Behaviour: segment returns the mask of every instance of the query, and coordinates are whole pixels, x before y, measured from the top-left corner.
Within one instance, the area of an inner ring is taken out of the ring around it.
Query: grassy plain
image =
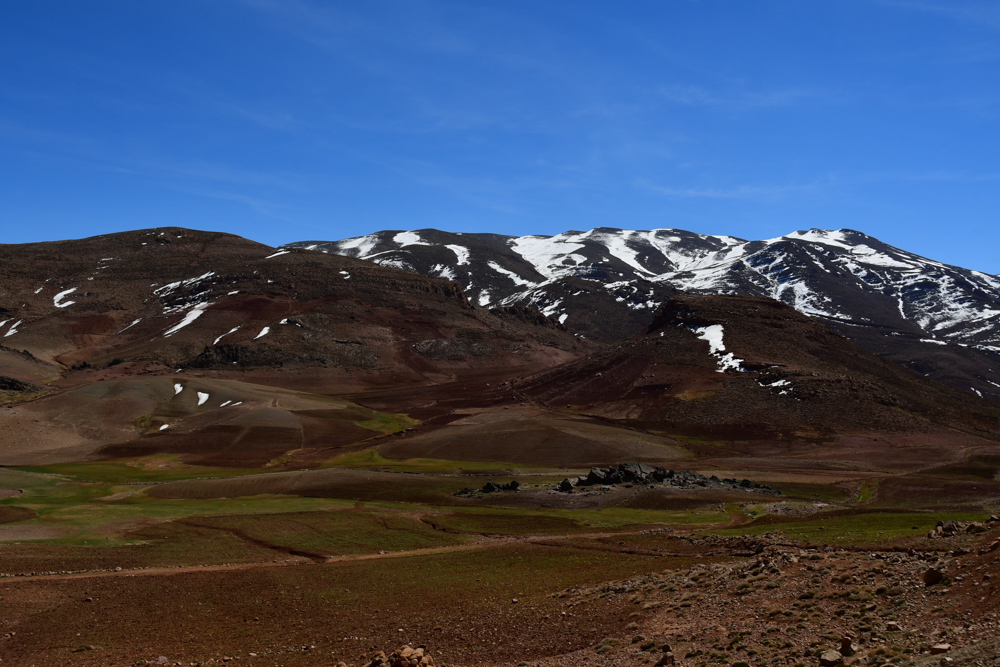
[[[883,482],[867,480],[851,484],[772,483],[783,496],[745,493],[746,502],[733,500],[733,491],[677,490],[687,499],[675,509],[649,509],[634,500],[651,492],[640,487],[556,493],[550,487],[569,471],[432,459],[390,460],[371,449],[340,456],[313,470],[275,472],[190,466],[170,455],[17,469],[0,469],[0,486],[15,494],[0,500],[0,590],[9,603],[0,623],[31,623],[54,629],[44,638],[26,634],[0,644],[0,659],[12,664],[64,662],[72,654],[74,664],[109,664],[166,655],[193,663],[252,651],[286,665],[322,664],[320,655],[356,661],[404,642],[432,644],[439,660],[465,663],[557,655],[595,644],[656,612],[628,596],[600,595],[584,606],[566,606],[564,590],[733,559],[715,540],[781,532],[781,540],[803,545],[911,546],[940,520],[984,520],[989,507],[943,510],[936,499],[924,508],[908,492],[930,476],[894,481],[886,497]],[[522,492],[455,497],[458,488],[479,486],[499,472],[522,481]],[[941,474],[948,484],[988,484],[987,470],[978,464]]]

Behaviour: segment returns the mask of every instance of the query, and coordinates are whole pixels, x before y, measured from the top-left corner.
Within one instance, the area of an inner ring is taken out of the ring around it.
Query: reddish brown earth
[[[910,535],[858,548],[794,542],[776,533],[819,516],[831,520],[872,512],[993,512],[1000,506],[1000,407],[933,382],[870,354],[782,304],[763,299],[677,295],[639,336],[605,346],[576,339],[536,311],[473,308],[458,285],[342,257],[302,251],[281,252],[234,236],[168,228],[56,243],[0,247],[0,320],[5,320],[0,357],[0,466],[90,462],[144,465],[156,454],[174,471],[209,466],[215,479],[100,481],[64,467],[44,496],[0,467],[0,574],[0,600],[1,665],[129,665],[163,655],[179,664],[361,664],[376,651],[424,643],[438,664],[653,664],[669,643],[678,665],[812,665],[847,632],[861,645],[857,663],[879,665],[917,657],[938,639],[971,651],[996,633],[997,531],[938,541]],[[389,535],[438,540],[433,547],[340,552],[281,542],[276,533],[294,523],[304,544],[340,544],[337,525],[239,510],[258,501],[305,498],[386,512],[357,539]],[[624,485],[556,493],[553,482],[624,460],[770,483],[785,495],[738,489]],[[718,325],[740,368],[719,373],[720,359],[694,329]],[[80,538],[73,526],[110,507],[122,513],[100,538]],[[459,489],[515,476],[523,485],[518,493],[455,496]],[[957,574],[951,586],[925,587],[918,577],[931,565]],[[156,504],[200,508],[189,516],[126,515]],[[725,526],[774,535],[722,538],[704,532]],[[73,492],[77,505],[58,505]]]

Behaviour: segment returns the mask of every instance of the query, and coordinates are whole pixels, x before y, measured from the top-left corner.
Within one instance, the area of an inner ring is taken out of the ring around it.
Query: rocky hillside
[[[730,296],[682,295],[668,300],[645,332],[567,364],[523,380],[514,387],[518,394],[546,405],[674,433],[723,439],[797,437],[838,432],[921,432],[932,425],[994,440],[1000,432],[1000,407],[922,377],[898,365],[880,359],[791,308],[770,299]]]
[[[965,390],[1000,401],[1000,277],[939,263],[888,245],[854,230],[804,230],[774,239],[754,241],[673,230],[638,231],[600,228],[584,232],[569,231],[555,236],[512,236],[448,233],[435,230],[387,231],[335,242],[300,242],[287,246],[344,255],[459,282],[475,304],[531,304],[579,334],[607,342],[619,340],[646,327],[657,308],[675,292],[768,296],[816,319],[873,352]]]
[[[73,241],[0,246],[0,337],[13,378],[37,383],[39,363],[52,368],[146,367],[220,369],[320,367],[404,373],[416,377],[458,366],[530,365],[579,345],[554,322],[528,309],[508,308],[494,312],[471,306],[457,284],[348,258],[290,249],[278,250],[233,235],[168,228],[121,233]]]

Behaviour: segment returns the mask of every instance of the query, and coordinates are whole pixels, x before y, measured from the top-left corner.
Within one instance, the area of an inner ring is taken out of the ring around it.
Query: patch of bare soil
[[[31,509],[13,506],[0,506],[0,524],[13,523],[28,520],[35,517],[36,513]],[[0,497],[4,497],[1,492]]]
[[[425,457],[463,461],[506,461],[553,467],[569,467],[605,465],[622,461],[638,461],[662,463],[686,459],[689,454],[668,438],[600,423],[591,419],[528,407],[515,406],[509,409],[485,410],[450,421],[439,428],[395,439],[379,447],[380,453],[389,458],[402,459]]]

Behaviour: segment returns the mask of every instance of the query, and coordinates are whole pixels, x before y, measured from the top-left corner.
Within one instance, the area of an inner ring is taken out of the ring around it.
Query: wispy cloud
[[[1000,32],[1000,5],[991,0],[987,2],[960,2],[954,1],[944,2],[928,0],[873,0],[878,4],[903,10],[938,14],[952,20]]]
[[[982,183],[1000,181],[1000,173],[975,173],[942,170],[921,172],[879,172],[835,173],[827,174],[809,183],[779,184],[744,184],[728,186],[681,186],[661,185],[645,181],[637,182],[638,186],[652,192],[668,197],[682,199],[755,200],[774,200],[803,195],[818,195],[836,189],[887,183]]]
[[[657,95],[660,99],[677,104],[695,106],[713,106],[733,108],[769,108],[794,106],[803,103],[820,101],[827,103],[836,100],[844,100],[848,97],[845,93],[806,88],[789,88],[769,90],[750,90],[735,88],[715,90],[692,84],[675,84],[658,88]]]
[[[818,184],[798,185],[740,185],[729,187],[706,187],[708,188],[663,186],[646,183],[639,183],[641,187],[664,196],[675,198],[692,199],[756,200],[771,200],[783,198],[791,195],[817,191],[824,187]]]

